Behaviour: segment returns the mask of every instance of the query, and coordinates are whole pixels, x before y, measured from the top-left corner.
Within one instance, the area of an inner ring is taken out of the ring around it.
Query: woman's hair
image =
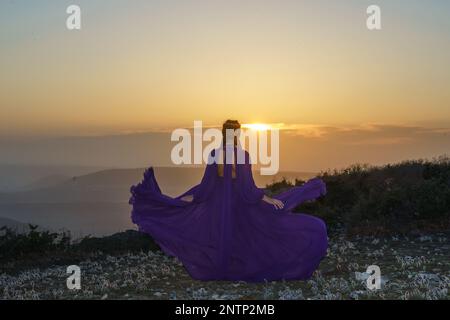
[[[226,130],[228,129],[237,130],[241,128],[241,127],[240,123],[236,120],[228,120],[223,123],[222,132],[224,145],[226,141]],[[234,140],[234,144],[237,144],[237,137],[235,137]]]

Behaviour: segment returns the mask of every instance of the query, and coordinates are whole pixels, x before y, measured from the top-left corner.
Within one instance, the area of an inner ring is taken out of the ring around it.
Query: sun
[[[255,123],[251,124],[243,124],[242,127],[248,129],[256,131],[267,131],[271,129],[271,126],[267,124],[259,123]]]

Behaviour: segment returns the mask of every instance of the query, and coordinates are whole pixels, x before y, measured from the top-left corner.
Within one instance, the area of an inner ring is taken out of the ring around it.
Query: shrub
[[[331,226],[338,224],[344,225],[349,231],[365,229],[371,233],[371,230],[402,233],[411,231],[417,228],[431,227],[448,228],[450,219],[450,160],[447,156],[430,161],[419,160],[402,162],[398,164],[375,167],[364,165],[354,165],[343,170],[322,172],[319,176],[326,183],[328,192],[326,196],[313,203],[305,203],[295,209],[299,212],[308,212],[320,216]],[[283,191],[286,182],[270,185],[269,190],[274,193]],[[304,181],[297,181],[295,185],[301,185]]]

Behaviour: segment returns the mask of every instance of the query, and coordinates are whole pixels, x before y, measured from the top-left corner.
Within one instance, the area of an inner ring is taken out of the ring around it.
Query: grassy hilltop
[[[433,161],[412,161],[378,167],[356,165],[340,171],[324,172],[320,176],[327,184],[328,192],[326,196],[313,202],[303,204],[295,210],[323,217],[329,228],[329,252],[310,281],[277,282],[258,284],[248,284],[240,282],[202,282],[191,279],[177,259],[165,256],[149,236],[131,230],[102,238],[87,237],[73,242],[68,234],[42,231],[31,225],[29,233],[18,233],[6,228],[0,229],[0,299],[240,299],[449,299],[450,274],[448,253],[450,249],[450,160],[443,157]],[[83,290],[72,292],[65,287],[66,273],[65,267],[72,264],[78,264],[83,269]],[[382,290],[372,291],[366,289],[364,277],[366,268],[374,264],[380,266],[382,274]],[[294,183],[284,180],[268,185],[268,192],[274,194],[294,185],[301,185],[303,181],[298,180]]]
[[[330,171],[321,173],[320,177],[325,181],[328,191],[327,195],[315,202],[302,204],[296,211],[310,213],[322,217],[330,227],[337,226],[343,227],[350,234],[406,234],[412,232],[429,231],[447,229],[450,223],[450,158],[442,157],[432,161],[419,160],[406,162],[378,167],[373,167],[366,165],[355,165],[340,171]],[[271,193],[276,193],[293,185],[300,185],[304,182],[298,180],[293,184],[285,180],[267,186]]]

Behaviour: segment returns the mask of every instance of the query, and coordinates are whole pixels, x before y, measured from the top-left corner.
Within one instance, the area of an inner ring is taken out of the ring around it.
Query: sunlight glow
[[[257,123],[253,123],[255,124],[243,124],[242,126],[243,128],[258,131],[266,131],[271,129],[271,126],[267,124]]]

